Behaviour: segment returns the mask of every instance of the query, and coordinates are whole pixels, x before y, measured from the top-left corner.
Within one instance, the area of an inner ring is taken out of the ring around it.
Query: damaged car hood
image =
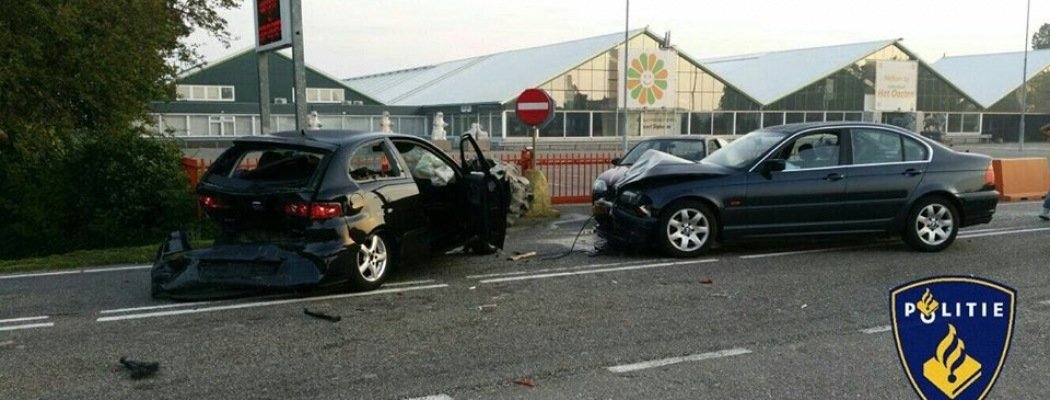
[[[615,184],[618,189],[642,180],[656,177],[679,176],[699,177],[706,176],[722,176],[731,174],[734,170],[708,163],[691,161],[657,150],[648,150],[624,173],[622,178]]]

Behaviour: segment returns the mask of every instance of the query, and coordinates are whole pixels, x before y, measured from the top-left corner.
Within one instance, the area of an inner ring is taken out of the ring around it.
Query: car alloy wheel
[[[667,239],[672,246],[679,251],[686,253],[692,253],[701,249],[707,241],[710,235],[710,229],[709,222],[704,213],[698,209],[686,207],[678,210],[671,216],[666,225],[666,233]]]
[[[361,278],[370,283],[376,282],[383,278],[386,271],[388,260],[388,250],[385,242],[380,235],[372,234],[360,247],[357,254],[357,267]]]
[[[945,206],[937,203],[933,203],[926,206],[920,211],[915,221],[915,227],[918,238],[925,244],[931,246],[939,246],[947,241],[950,237],[952,232],[955,228],[952,212]]]

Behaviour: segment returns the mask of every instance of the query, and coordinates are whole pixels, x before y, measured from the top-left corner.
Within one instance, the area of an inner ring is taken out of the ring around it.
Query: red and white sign
[[[291,16],[290,0],[256,0],[257,53],[284,48],[292,45]]]
[[[524,91],[517,97],[515,108],[517,117],[526,124],[534,127],[546,124],[553,119],[555,106],[554,100],[543,89],[531,88]]]

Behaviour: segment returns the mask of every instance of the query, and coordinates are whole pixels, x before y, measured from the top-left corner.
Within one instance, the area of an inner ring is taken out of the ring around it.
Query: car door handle
[[[840,173],[832,173],[823,178],[825,179],[823,180],[832,181],[837,181],[841,180],[845,178],[845,175],[844,175]]]
[[[914,168],[909,168],[903,172],[902,175],[913,176],[921,175],[922,171],[919,170]]]

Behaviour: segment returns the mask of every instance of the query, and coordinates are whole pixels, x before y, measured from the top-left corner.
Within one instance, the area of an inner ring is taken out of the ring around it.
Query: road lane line
[[[1013,227],[1007,227],[1003,228],[993,228],[971,229],[961,229],[959,233],[961,235],[976,233],[996,231],[1003,231],[1007,230],[1016,229]]]
[[[464,278],[468,279],[477,279],[521,275],[537,273],[577,270],[584,269],[609,267],[614,266],[624,266],[634,264],[641,264],[647,262],[663,262],[672,261],[669,259],[662,259],[658,260],[636,261],[586,265],[582,266],[566,267],[540,269],[524,271],[520,271],[493,273],[474,275],[469,275]]]
[[[891,330],[891,326],[887,325],[882,325],[884,326],[879,326],[863,329],[859,331],[866,334],[874,334],[878,333],[887,332]]]
[[[436,394],[438,395],[434,395],[405,399],[408,400],[454,400],[452,397],[445,394]]]
[[[609,367],[607,368],[610,372],[617,373],[631,372],[641,370],[666,366],[686,362],[691,362],[742,355],[751,353],[752,351],[745,348],[735,348],[724,350],[679,357],[675,357],[624,365]]]
[[[299,303],[341,299],[412,291],[443,288],[448,287],[448,284],[435,284],[437,285],[417,286],[399,288],[381,289],[368,292],[343,294],[301,298],[266,301],[262,302],[242,303],[205,307],[134,314],[117,315],[97,318],[95,322],[107,322],[136,319],[172,316],[187,314],[252,308]]]
[[[739,256],[740,259],[753,259],[773,257],[781,256],[807,254],[843,250],[861,249],[866,248],[884,246],[890,245],[892,243],[880,243],[876,244],[871,244],[855,246],[846,246],[807,250],[791,251],[768,253],[755,254]]]
[[[386,283],[382,285],[385,287],[394,287],[414,285],[421,284],[427,284],[435,282],[432,278],[427,280],[422,280],[408,281],[398,282]]]
[[[49,327],[53,327],[55,323],[51,322],[46,323],[28,324],[23,325],[7,326],[0,327],[0,331],[10,331],[26,329],[44,328]]]
[[[211,301],[203,301],[199,302],[175,303],[161,305],[137,307],[105,310],[99,311],[100,314],[124,313],[129,312],[162,309],[185,307],[189,307],[215,303]]]
[[[38,273],[33,273],[6,275],[0,275],[0,280],[25,278],[53,276],[89,273],[116,272],[122,271],[139,270],[152,268],[152,265],[137,265],[135,266],[101,268],[81,269],[74,270],[58,271]]]
[[[989,232],[970,234],[965,235],[961,234],[956,237],[959,239],[964,239],[981,237],[992,236],[1015,234],[1037,232],[1050,231],[1050,228],[1033,228],[1029,229],[1011,230],[1003,231]]]
[[[6,319],[0,320],[0,324],[19,322],[24,322],[42,320],[50,318],[49,316],[36,316],[32,317],[25,317]]]
[[[702,260],[653,264],[636,265],[610,268],[592,269],[575,271],[541,274],[507,277],[481,280],[480,283],[496,283],[514,281],[539,279],[600,273],[636,270],[691,264],[695,264],[717,262],[719,259],[706,259]]]

